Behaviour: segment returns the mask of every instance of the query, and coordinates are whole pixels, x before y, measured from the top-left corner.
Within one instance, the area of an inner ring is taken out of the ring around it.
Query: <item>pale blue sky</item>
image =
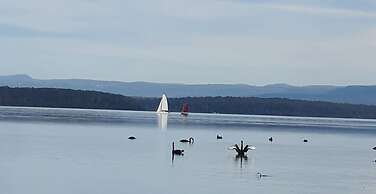
[[[128,1],[124,0],[66,0],[62,1],[50,0],[1,0],[0,5],[0,50],[1,56],[0,71],[2,75],[10,74],[25,73],[37,78],[83,78],[107,80],[191,83],[240,83],[261,85],[275,83],[285,83],[298,85],[319,84],[376,84],[376,0],[330,0],[324,1],[310,0],[276,0],[272,1],[258,0],[147,0]]]

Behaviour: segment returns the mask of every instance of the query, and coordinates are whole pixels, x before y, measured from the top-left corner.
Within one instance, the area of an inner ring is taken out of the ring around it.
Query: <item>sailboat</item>
[[[158,113],[168,113],[168,103],[167,98],[165,94],[164,95],[163,93],[162,98],[158,107],[157,112]]]
[[[188,116],[189,108],[188,103],[184,103],[181,111],[181,115],[186,116]]]

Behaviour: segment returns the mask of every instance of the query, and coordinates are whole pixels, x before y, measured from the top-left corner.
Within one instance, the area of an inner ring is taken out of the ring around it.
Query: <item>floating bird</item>
[[[308,140],[306,139],[304,139],[303,142],[308,142]]]
[[[222,139],[223,137],[222,136],[217,134],[217,139]]]
[[[374,150],[376,150],[376,147],[371,148]]]
[[[194,139],[195,138],[191,137],[188,139],[181,139],[180,142],[184,143],[188,143],[193,144],[194,143]]]
[[[272,136],[271,138],[270,136],[269,141],[272,142],[273,140]]]
[[[237,156],[241,157],[245,157],[246,153],[250,150],[254,150],[257,149],[253,146],[248,146],[250,145],[243,146],[243,141],[241,141],[241,145],[239,148],[238,144],[233,145],[235,146],[230,147],[230,149],[234,149],[237,153],[238,154]]]
[[[175,150],[174,141],[172,144],[172,154],[175,155],[184,155],[184,150],[176,149]]]
[[[135,140],[137,138],[133,136],[129,136],[128,139],[131,140]]]
[[[257,175],[259,178],[266,177],[271,177],[269,175],[263,174],[259,172],[258,171]]]

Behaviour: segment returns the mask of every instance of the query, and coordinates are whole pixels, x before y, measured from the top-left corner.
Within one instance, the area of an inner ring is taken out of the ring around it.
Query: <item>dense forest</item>
[[[184,98],[169,98],[170,111],[179,112],[183,103],[188,103],[191,112],[208,113],[239,114],[274,115],[299,116],[322,117],[359,118],[376,118],[376,106],[345,104],[315,101],[294,100],[279,98],[236,97],[188,97]],[[0,106],[17,106],[40,107],[100,109],[106,109],[152,111],[156,110],[160,99],[156,98],[130,97],[102,92],[51,88],[20,88],[0,87]]]
[[[127,97],[120,95],[111,94],[107,93],[91,91],[86,91],[66,89],[46,88],[18,88],[0,87],[0,106],[16,106],[39,107],[66,108],[73,108],[96,109],[109,109],[132,110],[141,110],[144,108],[139,105],[135,98]]]

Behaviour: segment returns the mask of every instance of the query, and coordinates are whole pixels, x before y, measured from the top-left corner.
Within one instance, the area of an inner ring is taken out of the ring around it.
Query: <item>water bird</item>
[[[137,138],[133,136],[129,136],[128,139],[131,140],[135,140]]]
[[[191,137],[188,139],[181,139],[180,142],[184,143],[188,143],[193,144],[194,143],[194,139],[195,138]]]
[[[376,150],[376,147],[371,148],[374,150]]]
[[[231,147],[230,148],[230,149],[234,149],[237,153],[237,156],[241,157],[245,157],[247,152],[250,150],[254,150],[257,149],[253,146],[247,145],[243,146],[243,140],[241,140],[241,144],[239,148],[238,144],[236,144]]]
[[[268,139],[271,143],[273,140],[273,138],[271,137]]]
[[[270,177],[270,175],[263,174],[259,172],[258,171],[257,175],[259,178],[266,177]]]
[[[306,139],[304,139],[303,142],[308,142],[308,140]]]
[[[222,136],[217,134],[217,137],[215,138],[219,139],[223,139],[223,137]]]
[[[174,141],[172,144],[172,154],[175,155],[184,155],[184,150],[176,149],[175,150]]]

